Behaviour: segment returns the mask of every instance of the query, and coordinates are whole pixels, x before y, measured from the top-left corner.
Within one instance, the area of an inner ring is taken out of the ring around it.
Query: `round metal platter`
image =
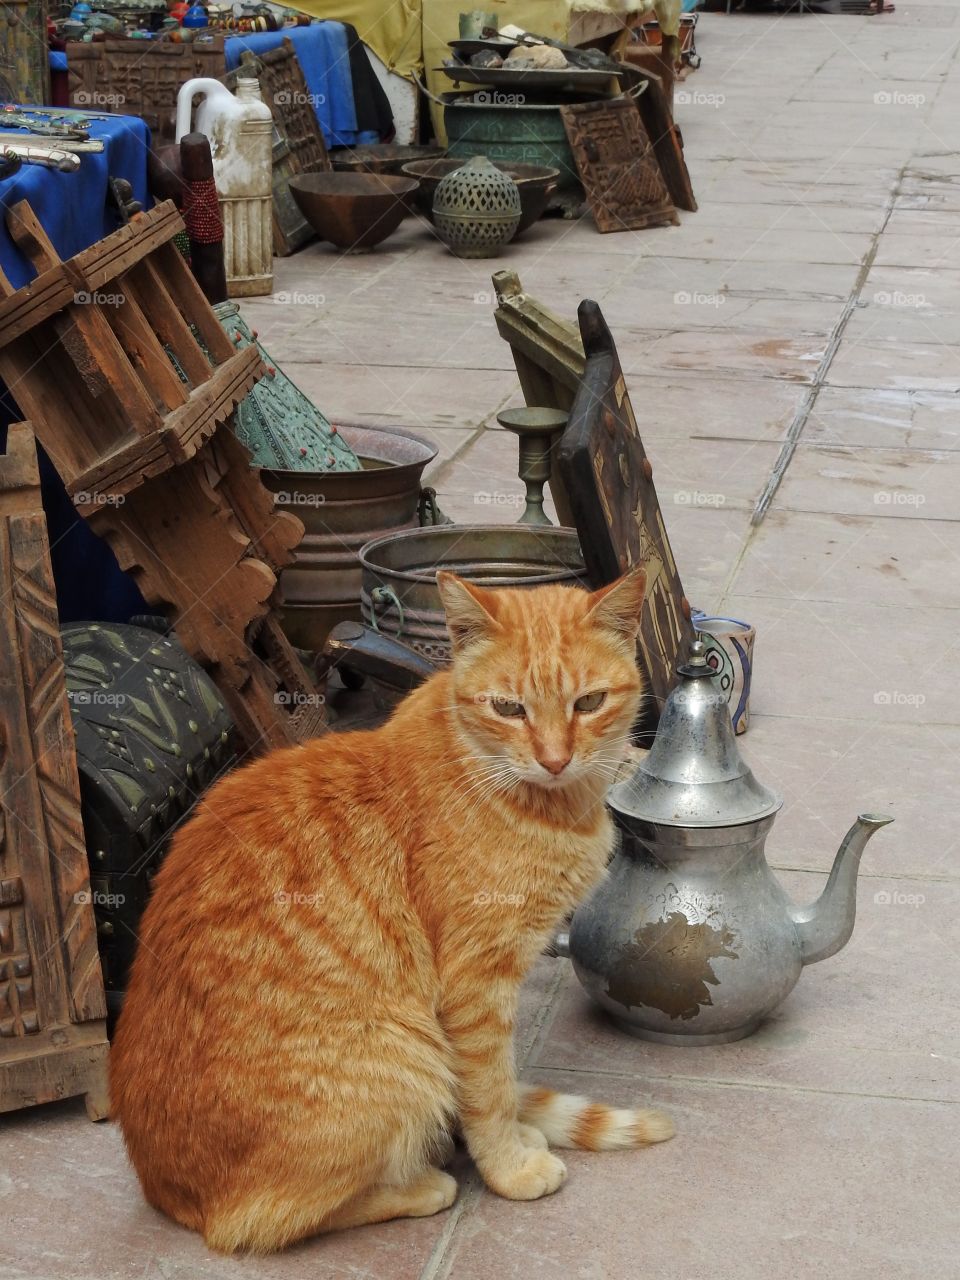
[[[567,86],[573,87],[577,90],[599,88],[606,86],[615,72],[603,70],[592,70],[569,67],[560,69],[523,69],[511,70],[506,67],[499,68],[455,67],[445,66],[438,69],[455,81],[484,86],[509,88],[518,86],[552,88]]]

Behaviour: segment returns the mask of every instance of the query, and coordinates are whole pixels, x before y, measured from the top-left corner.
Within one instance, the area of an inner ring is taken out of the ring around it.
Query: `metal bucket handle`
[[[430,90],[425,82],[421,80],[415,69],[411,73],[412,77],[418,86],[425,95],[436,104],[442,107],[448,105],[443,99],[439,97]]]
[[[421,527],[431,527],[438,526],[443,523],[437,500],[436,490],[428,485],[427,487],[421,487],[418,505],[418,520]]]
[[[377,586],[371,592],[371,624],[373,629],[379,632],[378,617],[378,608],[395,606],[399,617],[399,624],[397,634],[398,639],[403,633],[404,625],[404,612],[402,604],[396,593],[390,586]]]

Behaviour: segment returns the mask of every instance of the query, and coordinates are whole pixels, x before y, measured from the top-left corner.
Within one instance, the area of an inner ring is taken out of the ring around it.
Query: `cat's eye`
[[[492,700],[493,707],[497,714],[506,718],[522,718],[525,714],[525,710],[523,704],[519,701],[503,698],[494,697]]]
[[[580,696],[574,704],[576,712],[587,713],[598,710],[605,700],[606,696],[606,691],[599,691]]]

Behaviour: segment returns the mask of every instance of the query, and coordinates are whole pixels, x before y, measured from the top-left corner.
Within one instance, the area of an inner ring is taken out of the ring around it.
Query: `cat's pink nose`
[[[556,776],[562,773],[569,763],[572,758],[570,754],[563,756],[548,756],[538,757],[538,763],[550,773]]]

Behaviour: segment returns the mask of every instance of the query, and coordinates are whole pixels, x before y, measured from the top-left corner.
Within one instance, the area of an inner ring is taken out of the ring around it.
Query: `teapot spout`
[[[851,936],[855,922],[857,881],[860,859],[868,840],[877,830],[893,821],[891,817],[878,814],[862,813],[847,833],[838,851],[827,883],[820,897],[808,907],[792,909],[791,916],[799,932],[802,964],[807,965],[832,956],[844,946]]]

